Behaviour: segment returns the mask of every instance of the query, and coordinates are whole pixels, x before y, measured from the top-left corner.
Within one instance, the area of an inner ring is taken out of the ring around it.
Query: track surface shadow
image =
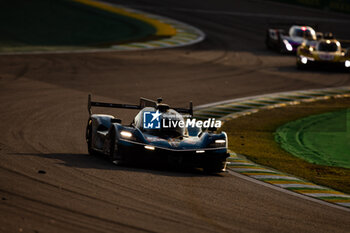
[[[131,165],[130,163],[123,165],[116,165],[110,162],[107,158],[102,155],[96,155],[92,156],[88,154],[57,153],[13,153],[10,155],[23,156],[36,156],[42,158],[47,158],[51,159],[58,160],[56,164],[63,165],[68,167],[101,169],[106,170],[124,171],[126,170],[132,172],[145,173],[149,173],[163,176],[184,177],[203,177],[210,176],[221,177],[221,174],[206,174],[200,169],[190,167],[182,168],[173,167],[168,164],[164,163],[158,163],[157,161],[153,161],[143,162],[133,161]],[[39,170],[44,172],[45,170]]]

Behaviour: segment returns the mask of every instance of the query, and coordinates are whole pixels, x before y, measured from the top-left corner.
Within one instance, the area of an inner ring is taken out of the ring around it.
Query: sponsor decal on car
[[[173,115],[169,115],[161,113],[160,113],[158,109],[156,112],[146,111],[143,116],[144,117],[143,122],[143,127],[144,129],[177,128],[186,128],[190,127],[205,128],[220,128],[222,124],[223,123],[219,120],[214,119],[216,118],[210,118],[204,121],[195,119],[196,118],[187,118],[185,121],[184,119],[180,120],[177,116]]]
[[[334,59],[334,55],[326,54],[320,54],[319,57],[321,60],[329,61]]]

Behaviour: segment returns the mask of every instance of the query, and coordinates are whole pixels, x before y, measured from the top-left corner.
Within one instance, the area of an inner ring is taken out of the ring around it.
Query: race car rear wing
[[[91,101],[91,94],[89,94],[88,97],[88,111],[90,116],[92,114],[91,107],[97,107],[118,108],[139,110],[140,110],[146,107],[154,107],[156,108],[162,102],[162,98],[158,98],[157,101],[150,100],[142,97],[140,99],[140,103],[139,105],[125,104],[121,104],[111,103],[101,102]],[[189,103],[189,107],[188,109],[184,108],[171,108],[180,113],[187,114],[193,116],[193,106],[192,102]]]
[[[289,30],[290,27],[294,25],[305,26],[309,26],[313,28],[314,30],[318,30],[319,27],[318,24],[312,23],[309,22],[309,23],[301,21],[291,21],[287,22],[273,21],[269,21],[269,19],[267,23],[269,28],[279,28]]]

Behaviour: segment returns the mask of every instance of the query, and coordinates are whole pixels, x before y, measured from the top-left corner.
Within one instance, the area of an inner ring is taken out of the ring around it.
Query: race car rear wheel
[[[270,36],[269,35],[269,31],[267,31],[266,34],[265,40],[265,44],[267,49],[272,49]]]
[[[282,40],[279,41],[279,45],[278,49],[279,53],[283,54],[287,52],[286,51],[285,45]]]

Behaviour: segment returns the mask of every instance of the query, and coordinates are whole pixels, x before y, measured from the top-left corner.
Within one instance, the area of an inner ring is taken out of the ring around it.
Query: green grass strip
[[[226,121],[221,129],[227,133],[229,138],[229,149],[238,154],[244,155],[252,162],[276,169],[287,174],[291,174],[316,184],[327,187],[347,193],[350,193],[350,169],[338,167],[314,164],[293,155],[285,150],[274,140],[276,129],[285,124],[312,115],[316,115],[328,112],[336,112],[350,107],[350,98],[329,98],[331,99],[320,100],[310,103],[304,103],[280,108],[268,109],[263,109],[256,113]],[[279,179],[259,179],[266,181],[281,180]]]
[[[65,0],[57,0],[53,1],[39,0],[28,1],[24,0],[12,0],[0,5],[0,26],[1,30],[0,37],[0,51],[12,51],[17,48],[26,47],[40,47],[51,46],[55,47],[82,46],[94,47],[99,46],[106,46],[112,43],[121,43],[127,41],[131,41],[138,40],[152,36],[156,33],[156,29],[151,25],[139,20],[109,12],[89,6],[71,1]]]
[[[275,139],[280,144],[282,148],[294,155],[311,163],[322,165],[350,168],[350,109],[326,113],[311,116],[287,123],[278,128],[276,132]]]

